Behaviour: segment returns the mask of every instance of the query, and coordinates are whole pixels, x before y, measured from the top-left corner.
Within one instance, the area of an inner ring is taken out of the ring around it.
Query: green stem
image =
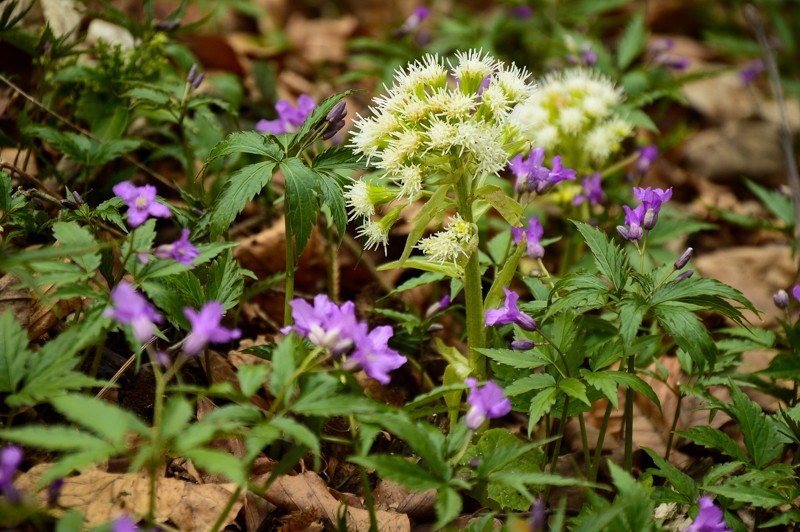
[[[665,456],[664,455],[665,460],[669,460],[672,445],[676,428],[680,418],[682,402],[684,395],[679,389],[677,392],[678,399],[675,413],[669,435],[666,447]]]
[[[155,518],[157,495],[157,467],[161,460],[162,452],[161,429],[163,414],[163,398],[165,393],[167,380],[165,379],[152,351],[152,347],[148,346],[148,351],[151,355],[152,367],[155,380],[155,388],[153,421],[153,425],[151,431],[151,436],[153,453],[150,460],[149,467],[149,485],[150,491],[149,495],[148,518],[148,523],[155,523]]]
[[[624,469],[630,474],[632,467],[632,451],[633,429],[633,389],[628,387],[626,391],[626,400],[624,417],[625,427],[624,458]],[[633,355],[629,355],[627,367],[628,373],[635,376],[635,363]]]
[[[596,481],[603,446],[605,437],[613,407],[611,401],[609,401],[606,408],[595,448],[594,455],[590,471],[589,470],[588,480],[592,482]]]
[[[484,357],[477,351],[484,346],[484,323],[483,300],[478,250],[474,250],[470,257],[464,269],[464,287],[466,311],[466,328],[468,343],[468,356],[473,375],[480,380],[486,377],[486,363]],[[461,175],[455,187],[457,211],[466,222],[474,223],[470,185],[470,181],[465,175]]]
[[[591,462],[590,453],[588,445],[588,440],[583,411],[578,416],[579,423],[584,457],[584,467],[588,469],[591,468]]]
[[[212,527],[210,532],[217,532],[221,527],[224,522],[226,517],[230,511],[233,506],[235,502],[239,497],[242,490],[242,486],[237,486],[234,491],[228,499],[225,506]]]
[[[285,294],[284,315],[284,326],[288,326],[292,325],[292,310],[290,303],[294,296],[295,272],[295,255],[294,238],[290,222],[288,218],[289,208],[288,200],[285,206],[284,216],[285,226],[286,260]]]
[[[553,453],[550,460],[549,473],[554,474],[556,470],[558,457],[559,457],[561,444],[563,440],[566,424],[570,399],[570,396],[565,396],[563,409],[558,429],[558,436],[554,444]],[[549,499],[550,485],[548,485],[545,489],[543,500],[547,501]]]

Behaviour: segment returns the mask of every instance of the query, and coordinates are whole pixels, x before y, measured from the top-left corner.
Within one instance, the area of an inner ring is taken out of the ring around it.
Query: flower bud
[[[689,278],[694,274],[694,270],[690,269],[682,273],[676,277],[674,282],[677,283],[685,279]]]
[[[77,203],[70,200],[65,199],[61,199],[63,200],[60,200],[60,204],[64,207],[74,210],[79,208],[77,207],[79,207]]]
[[[547,528],[547,511],[546,506],[541,496],[536,499],[531,508],[531,519],[530,528],[531,532],[544,532]]]
[[[626,240],[631,241],[637,241],[642,238],[643,234],[642,228],[636,224],[632,224],[630,228],[622,225],[617,226],[617,230],[621,237]]]
[[[426,318],[443,311],[449,307],[451,300],[450,295],[446,294],[437,302],[430,305],[426,311],[425,316]]]
[[[64,478],[57,478],[51,482],[47,490],[47,496],[48,506],[52,507],[57,505],[59,497],[63,487],[64,483]]]
[[[205,75],[205,72],[200,72],[194,79],[191,83],[190,86],[190,90],[196,90],[200,85],[204,79]]]
[[[190,68],[189,72],[188,72],[186,80],[187,82],[190,86],[192,85],[194,81],[196,76],[197,76],[198,68],[197,64],[193,64]]]
[[[74,200],[78,205],[82,205],[85,203],[81,195],[76,191],[72,191],[72,195]]]
[[[326,121],[330,123],[336,123],[344,119],[347,114],[346,103],[343,101],[339,101],[329,112],[326,116]]]
[[[170,32],[176,29],[180,24],[180,20],[160,20],[155,25],[155,29],[166,32]]]
[[[783,289],[779,289],[778,291],[773,294],[773,300],[776,307],[780,309],[787,309],[789,302],[789,296],[787,292]]]
[[[531,340],[525,339],[520,339],[512,341],[509,345],[509,348],[513,350],[521,350],[521,351],[533,349],[537,344]]]
[[[642,228],[646,230],[650,230],[654,228],[658,220],[658,213],[654,208],[649,208],[645,213],[642,224]]]
[[[688,247],[679,258],[675,261],[674,266],[675,270],[679,270],[686,266],[686,265],[693,256],[693,247]]]

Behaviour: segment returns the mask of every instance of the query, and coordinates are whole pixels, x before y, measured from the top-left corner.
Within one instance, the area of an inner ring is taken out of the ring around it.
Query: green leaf
[[[2,438],[28,446],[55,451],[70,451],[107,450],[110,454],[114,448],[101,438],[95,436],[70,427],[54,425],[42,426],[27,425],[23,427],[10,429],[2,432]]]
[[[639,10],[633,17],[627,26],[618,44],[617,55],[617,67],[621,70],[625,70],[632,62],[644,49],[647,37],[643,10]]]
[[[639,329],[649,307],[646,301],[638,294],[627,294],[620,302],[619,307],[619,321],[620,325],[619,329],[623,342],[623,346],[631,346],[638,334]]]
[[[84,247],[88,248],[92,246],[100,249],[91,233],[84,227],[79,226],[75,221],[70,222],[55,222],[53,225],[53,232],[56,239],[63,244],[69,246]],[[72,261],[88,273],[93,273],[100,265],[101,259],[99,251],[91,253],[73,256]]]
[[[122,95],[139,101],[133,102],[133,105],[148,103],[154,107],[162,107],[167,105],[170,101],[170,96],[167,91],[154,88],[140,86],[129,90]]]
[[[730,386],[733,402],[729,406],[730,414],[735,418],[742,433],[746,449],[752,458],[756,468],[762,468],[780,455],[787,440],[780,434],[776,426],[755,402],[750,399],[735,385]]]
[[[156,236],[155,227],[155,219],[151,218],[141,225],[128,235],[121,247],[120,254],[125,260],[124,269],[138,278],[140,271],[141,273],[146,267],[140,263],[137,256],[138,252],[143,250],[148,251],[152,248]]]
[[[555,403],[558,395],[558,390],[554,385],[553,387],[544,389],[537,394],[531,401],[529,408],[529,414],[528,435],[532,433],[533,426],[537,424],[542,417],[550,412],[550,410]]]
[[[333,107],[347,96],[356,91],[354,90],[348,90],[335,94],[324,100],[317,105],[301,127],[296,136],[299,141],[303,140],[311,130],[321,124]]]
[[[238,304],[244,288],[244,275],[250,272],[241,268],[238,261],[233,256],[232,250],[228,249],[217,259],[208,265],[211,274],[206,291],[206,298],[203,300],[214,300],[220,302],[225,310],[229,310]]]
[[[277,164],[271,160],[245,166],[228,177],[221,194],[217,198],[212,208],[210,223],[213,235],[218,236],[225,232],[236,217],[253,198],[263,190],[271,180]]]
[[[242,153],[246,153],[264,156],[268,158],[276,165],[283,157],[283,152],[279,146],[268,136],[254,131],[238,131],[230,134],[222,141],[221,141],[211,150],[206,165],[219,157]]]
[[[450,487],[445,487],[438,490],[436,494],[436,501],[435,506],[437,519],[433,529],[441,529],[460,514],[462,509],[462,500],[460,494],[454,489]]]
[[[201,448],[199,449],[192,449],[184,451],[184,455],[191,460],[195,466],[209,473],[214,474],[221,475],[241,486],[246,485],[248,479],[243,467],[242,461],[237,457],[225,452],[211,449]]]
[[[373,469],[382,478],[399,483],[414,491],[424,491],[430,489],[439,489],[443,483],[432,474],[413,462],[400,456],[388,455],[372,455],[370,456],[354,456],[350,458],[351,462]]]
[[[519,245],[512,256],[505,262],[500,270],[497,274],[486,296],[484,303],[484,311],[498,307],[504,298],[504,293],[503,288],[511,285],[514,275],[517,270],[518,264],[525,250],[525,246]]]
[[[27,333],[15,318],[11,310],[7,309],[0,317],[0,393],[14,393],[25,374],[25,368],[27,360],[31,356],[31,352],[27,349],[28,341]]]
[[[295,240],[295,262],[302,253],[311,234],[319,209],[316,195],[319,188],[319,176],[298,158],[290,158],[280,162],[280,168],[284,176],[286,185],[286,193],[285,206],[288,222]]]
[[[701,370],[706,367],[714,364],[717,352],[714,342],[702,322],[695,314],[679,303],[668,302],[653,306],[654,313],[659,322],[680,347],[687,353]]]
[[[598,229],[582,222],[573,221],[577,228],[584,238],[592,253],[600,273],[611,283],[616,291],[620,291],[625,285],[628,275],[629,266],[627,261],[621,250],[608,239],[605,234]]]
[[[649,455],[658,469],[657,474],[667,479],[676,491],[684,496],[684,503],[694,503],[699,497],[697,485],[691,477],[678,469],[658,454],[648,448],[644,448],[645,452]]]
[[[480,348],[476,350],[490,359],[502,364],[518,369],[534,369],[551,363],[550,360],[543,356],[536,350],[529,350],[523,351],[508,349]]]
[[[336,172],[347,169],[350,170],[358,170],[366,168],[366,166],[361,158],[354,155],[351,148],[339,146],[334,146],[324,150],[315,157],[312,162],[312,168],[316,170],[327,170]]]
[[[733,306],[727,300],[735,301],[748,310],[756,314],[760,313],[745,296],[739,291],[717,280],[703,277],[692,277],[677,283],[667,283],[657,290],[651,297],[649,301],[650,305],[657,305],[666,302],[678,302],[693,306],[700,310],[714,310],[742,325],[743,319],[740,309]]]
[[[126,438],[130,432],[135,432],[141,435],[148,435],[150,430],[140,419],[130,412],[105,401],[86,395],[72,394],[56,398],[51,401],[56,410],[68,419],[91,430],[108,441],[117,449],[126,449]]]
[[[295,384],[291,381],[291,377],[295,370],[296,366],[296,358],[297,347],[295,335],[289,334],[283,340],[274,350],[272,354],[272,364],[269,376],[269,385],[271,393],[276,396],[285,388],[284,397],[290,397]]]
[[[571,377],[560,380],[557,386],[568,396],[579,400],[587,405],[592,406],[586,394],[586,388],[584,384],[574,377]]]
[[[265,364],[260,364],[256,365],[244,365],[239,367],[237,371],[237,377],[241,391],[247,397],[253,396],[261,387],[266,380],[269,369]]]
[[[346,207],[344,199],[343,185],[340,178],[335,173],[326,171],[318,171],[316,175],[319,177],[320,201],[329,211],[333,222],[337,228],[341,240],[346,231],[347,221],[347,216]]]
[[[738,484],[731,486],[727,485],[719,486],[704,486],[704,490],[713,493],[720,495],[735,501],[758,507],[767,509],[786,504],[791,504],[790,500],[780,494],[777,490],[754,485],[744,485]]]
[[[540,390],[546,388],[552,388],[556,383],[554,378],[549,373],[537,373],[517,379],[507,386],[504,392],[505,396],[512,397],[533,390]]]
[[[316,455],[321,455],[320,442],[316,435],[305,426],[289,418],[279,417],[270,421],[270,425],[278,429],[285,434],[290,436],[297,442],[307,447]]]
[[[164,441],[168,441],[182,432],[194,415],[194,410],[191,403],[182,396],[176,394],[169,397],[166,402],[163,413],[161,435]]]
[[[651,386],[639,377],[635,375],[620,371],[612,371],[608,370],[593,372],[582,370],[581,372],[583,377],[588,384],[596,388],[611,401],[616,409],[618,405],[618,398],[617,389],[620,384],[640,393],[649,399],[661,409],[660,401]]]
[[[747,457],[736,442],[729,436],[725,433],[709,426],[697,426],[689,428],[685,431],[678,431],[677,434],[707,448],[715,449],[720,451],[740,462],[748,462]]]
[[[485,201],[493,207],[505,220],[509,225],[514,226],[520,225],[520,220],[523,210],[522,206],[497,185],[490,184],[481,187],[475,191],[475,195],[476,199]]]
[[[445,274],[429,272],[407,280],[395,288],[389,295],[391,295],[429,284],[432,284],[445,278]]]

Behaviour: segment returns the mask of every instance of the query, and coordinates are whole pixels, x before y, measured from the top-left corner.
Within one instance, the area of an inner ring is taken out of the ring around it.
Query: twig
[[[51,196],[61,199],[59,194],[48,187],[40,180],[37,177],[30,174],[18,167],[12,164],[0,161],[0,168],[6,169],[41,188]]]
[[[785,105],[780,78],[774,53],[768,42],[757,8],[752,4],[748,4],[743,7],[744,14],[755,34],[768,72],[775,100],[781,121],[780,126],[780,139],[783,153],[785,158],[790,188],[791,188],[795,222],[794,227],[795,250],[800,249],[800,176],[793,148],[791,130],[789,125],[787,111]]]
[[[28,94],[21,88],[0,73],[0,80],[6,84],[34,105],[82,134],[98,142],[104,142],[100,138],[56,112],[43,105],[32,96]],[[146,166],[138,161],[129,154],[123,154],[122,158],[135,166],[142,171],[159,181],[166,186],[180,193],[180,189],[171,180]]]

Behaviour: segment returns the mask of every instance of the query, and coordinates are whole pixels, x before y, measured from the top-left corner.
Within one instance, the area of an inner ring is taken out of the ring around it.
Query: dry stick
[[[768,42],[757,8],[752,4],[746,4],[743,9],[744,13],[756,36],[769,76],[781,122],[780,127],[780,140],[785,159],[792,196],[795,222],[794,227],[795,249],[800,249],[800,176],[792,144],[792,134],[789,125],[787,111],[785,105],[780,78],[774,53]]]
[[[104,141],[90,132],[42,104],[2,74],[0,74],[0,80],[6,84],[34,105],[80,133],[98,142]],[[176,191],[180,191],[178,187],[169,179],[141,163],[128,154],[123,154],[122,158],[135,166],[142,171],[159,181],[166,186]]]

